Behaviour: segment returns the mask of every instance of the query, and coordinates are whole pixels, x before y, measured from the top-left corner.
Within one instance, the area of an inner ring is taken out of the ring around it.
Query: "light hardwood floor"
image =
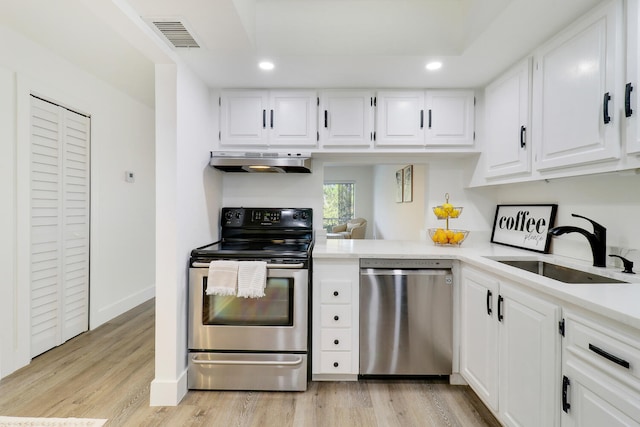
[[[107,418],[107,426],[295,426],[378,426],[382,427],[393,426],[496,426],[500,425],[467,386],[451,386],[441,380],[371,380],[355,382],[311,382],[306,392],[242,392],[190,391],[177,407],[149,407],[149,385],[154,376],[154,301],[149,301],[96,329],[81,335],[34,359],[31,364],[0,381],[0,416]]]

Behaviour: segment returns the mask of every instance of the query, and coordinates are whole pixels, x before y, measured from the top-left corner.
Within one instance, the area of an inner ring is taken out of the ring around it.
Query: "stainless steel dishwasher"
[[[453,334],[452,327],[453,291],[452,260],[391,259],[360,259],[360,292],[359,321],[360,360],[359,375],[449,375],[452,371]]]

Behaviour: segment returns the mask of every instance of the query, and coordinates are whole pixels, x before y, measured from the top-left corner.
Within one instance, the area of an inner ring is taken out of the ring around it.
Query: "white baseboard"
[[[449,378],[451,386],[452,385],[468,385],[468,384],[461,374],[457,373],[452,373]]]
[[[154,379],[151,383],[150,388],[150,406],[177,406],[187,392],[187,370],[185,369],[177,380],[170,380],[172,381]]]
[[[155,284],[153,284],[116,302],[96,310],[90,309],[90,329],[92,330],[133,308],[147,301],[155,296]],[[93,309],[94,304],[92,304]]]

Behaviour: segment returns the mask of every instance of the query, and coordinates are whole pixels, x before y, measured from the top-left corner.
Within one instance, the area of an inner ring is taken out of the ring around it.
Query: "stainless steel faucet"
[[[559,236],[568,233],[576,232],[586,237],[590,244],[593,256],[593,266],[600,267],[606,267],[606,228],[592,220],[583,216],[575,214],[570,214],[574,217],[582,218],[592,223],[594,231],[593,233],[579,227],[573,226],[561,226],[555,227],[549,230],[549,234],[553,236]]]

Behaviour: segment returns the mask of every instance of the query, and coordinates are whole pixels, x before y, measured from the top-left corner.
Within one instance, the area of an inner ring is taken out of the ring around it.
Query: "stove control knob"
[[[307,216],[307,212],[303,211],[301,214],[302,219],[305,220],[306,220],[308,215]]]
[[[233,212],[231,211],[227,211],[225,214],[225,219],[227,220],[231,220],[233,216]]]

